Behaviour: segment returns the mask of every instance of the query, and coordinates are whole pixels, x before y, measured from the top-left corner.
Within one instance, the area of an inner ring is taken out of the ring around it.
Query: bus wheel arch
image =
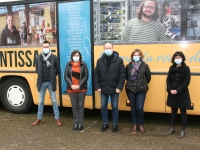
[[[33,105],[33,101],[31,91],[28,83],[25,78],[19,77],[7,77],[3,79],[1,90],[1,100],[4,106],[9,112],[16,113],[25,113],[29,111]]]

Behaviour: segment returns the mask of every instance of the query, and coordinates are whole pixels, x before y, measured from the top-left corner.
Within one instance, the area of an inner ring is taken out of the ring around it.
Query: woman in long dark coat
[[[188,88],[190,81],[191,76],[190,73],[190,69],[185,63],[185,57],[183,53],[181,52],[175,52],[170,62],[174,64],[169,68],[169,70],[167,78],[167,90],[168,94],[167,101],[167,106],[171,107],[171,127],[169,131],[165,134],[168,135],[173,134],[175,131],[174,127],[176,121],[178,108],[180,109],[181,115],[182,129],[180,134],[179,137],[180,138],[184,137],[186,134],[185,127],[186,129],[187,120],[187,116],[186,109],[190,107],[191,105],[190,97]]]

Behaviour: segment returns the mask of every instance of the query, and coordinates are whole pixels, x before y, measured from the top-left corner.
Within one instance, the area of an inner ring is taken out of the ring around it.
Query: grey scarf
[[[46,57],[42,51],[43,61],[45,61],[47,66],[48,67],[52,66],[51,65],[49,61],[49,57],[51,56],[51,49],[48,54],[47,53]]]

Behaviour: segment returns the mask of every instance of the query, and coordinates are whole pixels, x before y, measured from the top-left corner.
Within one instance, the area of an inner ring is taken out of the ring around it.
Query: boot
[[[179,136],[177,137],[182,138],[186,136],[186,132],[183,128]]]
[[[135,123],[132,129],[132,132],[135,133],[136,133],[137,127],[137,125]]]
[[[165,135],[169,135],[175,133],[174,125],[173,127],[172,125],[169,131],[165,133]]]
[[[142,126],[144,125],[140,125],[140,129],[139,127],[141,133],[144,133],[145,131],[144,127]]]

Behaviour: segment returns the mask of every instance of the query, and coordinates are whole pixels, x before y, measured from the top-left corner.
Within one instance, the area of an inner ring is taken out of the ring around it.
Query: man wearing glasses
[[[126,42],[136,42],[134,41],[141,42],[145,42],[164,41],[170,41],[170,37],[166,35],[165,34],[166,30],[164,26],[159,22],[157,20],[159,17],[158,12],[159,14],[158,6],[157,2],[154,0],[146,0],[142,2],[139,9],[137,13],[137,18],[136,18],[129,20],[127,24],[123,30],[122,35],[121,41]]]

